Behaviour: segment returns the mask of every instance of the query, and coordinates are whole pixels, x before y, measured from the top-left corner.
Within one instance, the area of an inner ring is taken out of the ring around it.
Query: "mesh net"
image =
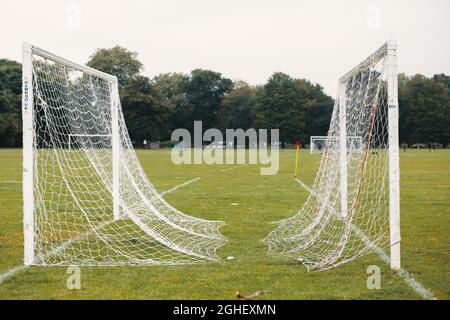
[[[220,260],[216,254],[216,249],[225,243],[225,239],[218,231],[223,222],[205,220],[185,215],[167,203],[159,194],[146,176],[133,149],[119,102],[117,120],[118,124],[119,150],[118,173],[119,185],[118,199],[120,219],[115,218],[113,212],[113,114],[114,96],[118,97],[117,87],[111,79],[87,72],[85,68],[67,62],[34,47],[32,57],[34,111],[33,112],[34,218],[34,264],[51,265],[119,265],[186,264]]]
[[[389,245],[389,183],[388,160],[388,76],[387,51],[383,50],[384,54],[373,55],[348,75],[341,79],[337,97],[332,114],[328,135],[321,151],[322,156],[318,172],[307,201],[295,216],[281,221],[265,240],[271,251],[296,258],[310,270],[321,270],[337,266],[369,253],[374,249]],[[347,175],[341,174],[342,147],[340,143],[341,136],[345,138],[347,147],[344,151]],[[346,182],[347,200],[342,195],[342,182]],[[358,148],[352,148],[356,138]],[[346,120],[343,128],[341,120]]]
[[[325,136],[311,136],[310,143],[310,153],[313,154],[317,154],[322,153],[325,148],[325,146],[329,137]],[[356,137],[348,136],[346,140],[347,142],[347,150],[350,152],[362,152],[363,150],[362,144],[361,137]],[[337,139],[339,138],[337,137],[330,137],[330,139],[336,140],[334,143],[338,143]]]

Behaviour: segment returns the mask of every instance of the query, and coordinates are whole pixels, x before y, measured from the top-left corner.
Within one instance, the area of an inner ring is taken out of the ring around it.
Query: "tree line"
[[[92,67],[117,76],[122,108],[131,139],[138,147],[144,140],[153,141],[168,141],[173,130],[177,128],[185,128],[192,131],[194,120],[203,120],[203,128],[233,129],[264,128],[280,128],[280,142],[292,143],[299,138],[303,143],[308,142],[311,135],[326,135],[329,125],[334,102],[332,98],[325,94],[322,87],[307,80],[293,78],[284,73],[276,72],[262,85],[253,86],[241,80],[232,81],[218,72],[201,69],[192,70],[189,74],[177,73],[166,73],[150,78],[143,75],[143,64],[139,61],[135,52],[118,46],[108,49],[98,49],[90,58],[87,64]],[[428,78],[422,75],[407,76],[400,73],[399,78],[400,141],[410,145],[416,143],[439,143],[446,146],[450,140],[450,77],[442,73]],[[0,147],[21,147],[21,128],[21,64],[5,59],[0,59]]]

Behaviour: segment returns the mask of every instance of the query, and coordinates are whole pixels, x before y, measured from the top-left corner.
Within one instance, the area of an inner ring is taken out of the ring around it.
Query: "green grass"
[[[29,267],[0,284],[0,299],[233,299],[236,291],[251,293],[258,289],[270,290],[264,297],[270,299],[417,299],[421,298],[404,281],[374,254],[325,272],[307,272],[305,268],[290,260],[269,256],[266,247],[261,241],[274,226],[267,222],[292,216],[306,199],[308,193],[293,180],[294,150],[282,150],[280,172],[273,176],[260,176],[258,166],[252,165],[224,171],[232,165],[172,165],[169,150],[151,151],[138,150],[138,155],[142,165],[153,183],[161,192],[196,177],[202,178],[165,196],[166,200],[181,211],[199,217],[222,220],[228,224],[220,230],[230,241],[217,252],[223,258],[232,255],[236,259],[216,264],[180,266],[100,267],[81,267],[81,290],[67,290],[66,285],[68,275],[66,267]],[[449,237],[450,231],[450,150],[441,150],[431,153],[426,150],[401,152],[401,194],[402,266],[438,298],[448,299],[450,295]],[[16,149],[0,150],[0,274],[22,263],[23,251],[21,184],[13,181],[21,181],[21,150]],[[300,177],[309,186],[313,182],[320,156],[311,156],[307,150],[301,152]],[[377,265],[382,269],[381,290],[370,290],[366,288],[367,275],[366,270],[369,265]]]

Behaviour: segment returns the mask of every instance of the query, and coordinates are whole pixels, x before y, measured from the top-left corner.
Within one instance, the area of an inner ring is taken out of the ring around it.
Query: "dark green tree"
[[[128,81],[122,92],[121,99],[124,111],[124,115],[128,130],[131,137],[137,145],[141,145],[144,140],[156,141],[170,138],[170,119],[174,110],[166,103],[154,84],[150,79],[144,76],[138,76]]]
[[[255,124],[257,127],[274,128],[280,129],[280,140],[286,142],[292,142],[300,138],[304,143],[308,139],[311,133],[316,134],[325,134],[329,124],[332,106],[332,99],[324,94],[321,87],[303,79],[294,79],[287,75],[279,72],[272,75],[267,82],[258,92],[257,103],[254,113]]]
[[[105,48],[97,49],[93,55],[90,58],[88,62],[88,66],[110,74],[115,75],[118,79],[119,87],[122,88],[130,81],[138,76],[143,68],[143,64],[137,59],[137,53],[128,50],[119,46],[116,46],[112,48]]]
[[[203,128],[219,127],[219,113],[223,97],[232,90],[232,80],[225,78],[219,73],[208,70],[197,69],[192,71],[188,77],[183,81],[183,91],[187,102],[181,108],[177,110],[177,115],[186,128],[191,129],[195,120],[203,120]]]
[[[131,139],[139,146],[142,144],[143,140],[162,140],[170,138],[171,119],[173,112],[173,108],[169,100],[170,92],[166,88],[162,88],[157,81],[152,81],[148,78],[140,74],[143,67],[142,63],[137,59],[137,53],[133,52],[121,47],[117,46],[109,49],[98,49],[91,57],[88,63],[89,66],[113,75],[117,76],[119,83],[119,89],[124,116]]]
[[[433,79],[434,81],[442,83],[447,89],[450,95],[450,76],[443,74],[437,74],[433,76]]]
[[[188,117],[186,105],[186,96],[184,92],[184,84],[187,79],[186,75],[179,73],[167,73],[165,74],[161,74],[153,78],[152,80],[154,87],[154,92],[161,98],[161,104],[167,107],[171,114],[170,118],[167,121],[167,126],[170,132],[179,127],[185,127],[188,122]],[[170,134],[168,136],[170,139]]]
[[[418,143],[443,143],[445,147],[450,140],[450,97],[448,89],[442,77],[434,78],[428,78],[422,75],[415,75],[411,77],[406,77],[400,74],[399,81],[400,135],[400,142],[409,144]]]
[[[233,88],[228,95],[223,98],[220,113],[220,126],[222,130],[229,128],[233,129],[240,128],[245,130],[251,127],[253,122],[252,113],[256,103],[256,89],[243,81],[235,81],[233,84]]]
[[[323,91],[323,87],[318,84],[313,84],[306,80],[302,80],[308,93],[308,99],[310,100],[309,107],[306,111],[306,123],[305,134],[301,138],[303,144],[308,143],[310,136],[318,135],[321,136],[326,136],[328,132],[334,104],[334,100]]]
[[[286,142],[291,142],[300,137],[305,130],[305,115],[304,111],[305,107],[301,104],[304,102],[299,92],[299,88],[295,80],[286,74],[279,72],[273,74],[259,92],[257,99],[257,103],[255,120],[255,124],[257,128],[280,129],[280,140]]]
[[[7,59],[0,59],[0,147],[16,147],[21,145],[22,131],[21,106],[21,77],[22,75],[21,64]]]

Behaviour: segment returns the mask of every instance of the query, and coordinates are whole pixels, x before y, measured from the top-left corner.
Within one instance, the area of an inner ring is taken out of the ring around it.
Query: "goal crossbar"
[[[117,77],[82,64],[75,63],[52,53],[41,48],[34,46],[27,42],[23,43],[23,47],[31,50],[35,53],[44,58],[50,59],[54,62],[57,62],[68,66],[72,68],[97,77],[102,78],[113,83],[117,81]]]
[[[393,38],[386,43],[384,44],[368,57],[356,66],[339,78],[339,82],[344,82],[346,81],[354,75],[362,70],[367,68],[370,65],[380,60],[385,56],[388,51],[388,47],[396,47],[396,42]]]

